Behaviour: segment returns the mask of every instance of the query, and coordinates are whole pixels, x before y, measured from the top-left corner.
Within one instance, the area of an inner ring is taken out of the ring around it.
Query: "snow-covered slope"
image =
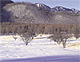
[[[51,9],[54,11],[66,11],[74,13],[80,13],[80,11],[73,8],[71,9],[60,6],[57,6]]]
[[[55,56],[70,56],[68,55],[73,56],[79,56],[80,50],[79,51],[80,45],[79,47],[80,43],[80,38],[77,40],[75,40],[75,38],[70,39],[72,38],[68,39],[69,41],[67,43],[67,47],[65,48],[62,47],[62,43],[61,45],[57,45],[57,43],[52,40],[46,38],[45,35],[41,37],[44,37],[42,38],[41,39],[39,35],[38,38],[34,38],[27,46],[25,44],[20,37],[21,36],[16,36],[17,38],[17,40],[14,39],[12,35],[8,35],[10,36],[0,36],[0,60],[8,59],[12,59],[25,58],[40,57]],[[76,44],[76,46],[74,45],[72,44]]]

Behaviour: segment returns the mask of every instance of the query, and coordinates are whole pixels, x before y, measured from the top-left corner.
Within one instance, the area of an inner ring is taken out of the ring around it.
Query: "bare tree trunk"
[[[57,41],[57,43],[59,46],[61,42],[59,41]]]
[[[62,43],[63,43],[63,48],[67,47],[66,46],[66,39],[64,39]]]

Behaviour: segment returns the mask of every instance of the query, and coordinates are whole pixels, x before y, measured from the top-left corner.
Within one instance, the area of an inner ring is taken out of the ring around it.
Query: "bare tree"
[[[49,37],[50,38],[59,44],[62,42],[63,46],[64,49],[66,46],[66,42],[69,37],[72,37],[69,35],[65,33],[67,32],[58,32],[60,33],[56,33]]]
[[[34,36],[34,34],[29,32],[24,33],[20,34],[19,34],[24,42],[26,43],[27,46],[29,42],[32,41],[32,40]]]
[[[76,27],[74,32],[74,36],[77,40],[80,36],[80,34],[79,29],[80,28]]]
[[[17,40],[16,34],[15,36],[12,37],[16,40]]]

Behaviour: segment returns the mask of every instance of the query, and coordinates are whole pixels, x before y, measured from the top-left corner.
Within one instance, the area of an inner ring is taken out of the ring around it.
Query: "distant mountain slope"
[[[3,22],[1,21],[5,22],[5,19],[8,19],[6,15],[5,17],[4,10],[2,8],[8,4],[13,3],[13,1],[9,0],[0,0],[0,22]]]
[[[13,3],[13,1],[9,0],[0,0],[0,7],[3,8],[6,4]]]
[[[80,11],[73,8],[71,9],[60,6],[55,6],[57,7],[52,8],[52,11],[56,11],[54,12],[61,11],[66,11],[74,13],[80,13]]]
[[[13,1],[9,0],[0,0],[0,6],[1,8],[5,6],[6,4],[13,3]]]
[[[15,3],[9,4],[4,7],[4,10],[6,10],[8,14],[12,15],[10,16],[10,20],[13,22],[17,22],[24,23],[28,22],[32,23],[35,22],[33,23],[38,23],[42,22],[40,23],[44,22],[48,22],[48,16],[49,18],[48,13],[48,11],[43,9],[42,7],[37,7],[37,5],[35,4],[29,3],[25,2],[27,3]],[[6,15],[7,17],[7,14]]]
[[[64,11],[63,13],[63,11],[57,12],[52,11],[51,14],[52,14],[51,19],[53,23],[58,24],[76,24],[80,23],[80,14],[68,12]]]
[[[21,23],[46,23],[61,24],[77,24],[75,23],[79,24],[80,22],[80,11],[78,10],[65,8],[60,6],[52,8],[51,8],[48,6],[44,4],[35,3],[35,4],[30,3],[26,2],[22,2],[21,4],[21,2],[17,2],[17,3],[8,4],[3,8],[4,10],[5,17],[6,15],[8,19],[4,20],[7,21]]]

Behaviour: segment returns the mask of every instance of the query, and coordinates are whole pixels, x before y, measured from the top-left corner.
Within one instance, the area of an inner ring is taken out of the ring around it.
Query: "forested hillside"
[[[7,5],[3,7],[3,13],[4,15],[1,21],[2,22],[10,22],[25,23],[46,23],[61,24],[77,24],[75,23],[79,24],[80,23],[79,19],[80,21],[80,11],[78,10],[74,11],[71,9],[69,10],[66,10],[66,8],[64,12],[62,8],[60,11],[60,6],[58,10],[56,10],[56,7],[52,8],[51,8],[48,6],[44,4],[34,3],[36,4],[25,2],[14,2],[16,3],[8,4]],[[69,11],[71,10],[73,11]],[[4,19],[5,17],[5,21]]]
[[[9,18],[7,16],[10,16],[8,15],[6,16],[7,11],[5,11],[3,9],[4,6],[6,6],[7,4],[13,3],[13,1],[10,0],[0,0],[0,22],[5,22],[9,20]],[[6,13],[5,13],[6,12]],[[4,13],[5,13],[5,14]]]

